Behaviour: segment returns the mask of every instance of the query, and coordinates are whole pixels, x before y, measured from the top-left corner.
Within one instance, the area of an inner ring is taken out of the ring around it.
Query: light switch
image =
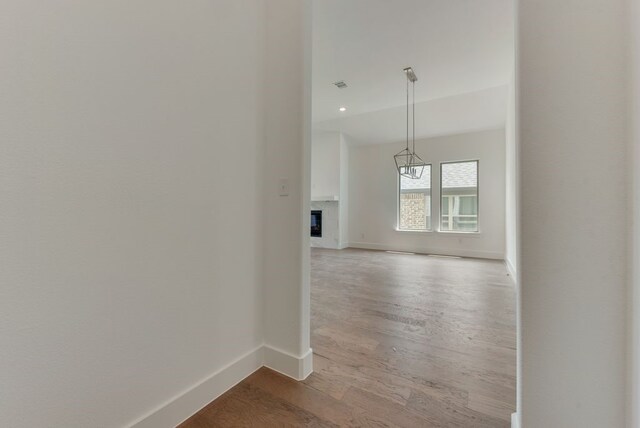
[[[289,196],[289,180],[285,178],[279,180],[279,195],[282,196]]]

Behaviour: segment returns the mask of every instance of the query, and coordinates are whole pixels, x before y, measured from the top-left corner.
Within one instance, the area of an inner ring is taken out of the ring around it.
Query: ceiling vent
[[[337,88],[342,89],[347,88],[347,84],[343,81],[336,81],[338,82],[334,82],[334,84]]]

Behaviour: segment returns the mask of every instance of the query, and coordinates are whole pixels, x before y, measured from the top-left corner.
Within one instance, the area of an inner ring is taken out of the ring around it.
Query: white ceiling
[[[313,120],[315,130],[342,131],[362,143],[381,143],[404,140],[406,132],[406,82],[402,68],[413,66],[419,80],[416,85],[416,134],[418,138],[500,127],[505,123],[507,86],[513,66],[513,0],[314,0],[313,5]],[[343,79],[349,86],[345,89],[338,89],[332,83]],[[337,111],[341,105],[348,107],[345,113]]]
[[[463,133],[504,127],[506,116],[506,99],[508,92],[508,86],[500,86],[480,91],[427,101],[416,105],[416,138],[423,138]],[[380,144],[406,140],[406,104],[402,106],[315,123],[314,131],[337,131],[342,132],[350,136],[359,144]]]

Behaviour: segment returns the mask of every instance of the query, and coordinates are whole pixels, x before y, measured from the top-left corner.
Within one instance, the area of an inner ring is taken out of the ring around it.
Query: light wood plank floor
[[[350,249],[341,251],[312,249],[312,346],[314,350],[314,373],[304,382],[296,382],[268,369],[261,369],[184,423],[182,428],[213,427],[351,426],[359,427],[510,427],[510,414],[515,411],[516,332],[514,288],[502,262],[473,259],[444,258]]]

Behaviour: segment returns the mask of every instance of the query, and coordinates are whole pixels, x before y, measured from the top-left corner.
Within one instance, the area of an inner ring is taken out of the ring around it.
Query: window
[[[420,179],[411,179],[406,177],[400,176],[399,185],[399,216],[398,227],[400,230],[413,231],[422,231],[431,230],[432,226],[431,221],[431,165],[426,165]]]
[[[441,231],[478,232],[478,161],[466,161],[464,162],[441,163]]]

